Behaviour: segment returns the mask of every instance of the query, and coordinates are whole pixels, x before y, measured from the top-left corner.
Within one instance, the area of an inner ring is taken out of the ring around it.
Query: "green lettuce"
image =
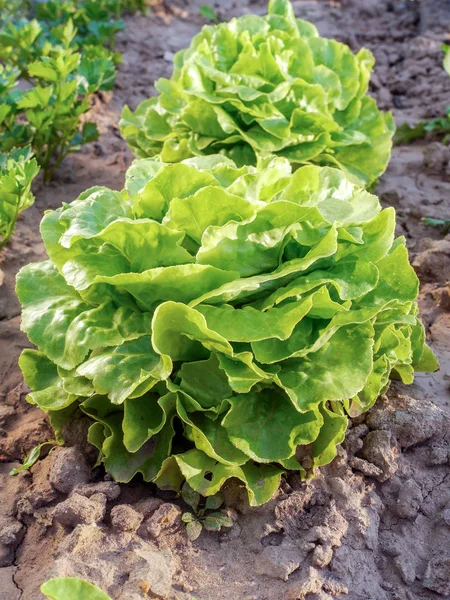
[[[111,598],[97,587],[87,581],[74,577],[60,577],[54,578],[47,581],[41,586],[40,590],[45,596],[51,600],[111,600]]]
[[[361,49],[355,56],[347,45],[320,37],[314,25],[296,18],[289,0],[270,0],[267,16],[246,15],[226,23],[204,27],[193,39],[190,48],[176,53],[172,79],[159,79],[155,86],[160,95],[142,102],[133,113],[125,106],[120,124],[122,135],[139,158],[160,155],[163,161],[178,162],[189,157],[219,153],[230,157],[239,165],[255,165],[258,157],[272,153],[287,158],[295,166],[312,163],[339,167],[357,182],[368,185],[375,181],[386,169],[390,155],[395,125],[391,114],[380,112],[375,101],[367,93],[374,57],[368,49]]]
[[[365,412],[388,386],[391,375],[411,383],[414,371],[436,370],[436,360],[424,342],[424,329],[417,315],[418,279],[409,263],[404,238],[394,239],[395,217],[393,208],[382,210],[377,198],[348,180],[339,169],[309,165],[292,172],[288,159],[277,157],[260,158],[257,167],[240,167],[221,154],[166,164],[156,159],[138,159],[128,170],[125,189],[119,192],[100,187],[90,188],[75,201],[45,215],[40,227],[49,259],[23,268],[17,276],[17,291],[23,307],[22,328],[37,349],[25,349],[19,362],[31,391],[27,399],[49,414],[59,440],[63,421],[78,407],[93,419],[88,438],[98,449],[106,469],[117,481],[126,482],[138,473],[164,489],[179,490],[184,480],[203,496],[215,495],[227,479],[238,478],[247,489],[251,506],[267,502],[275,492],[284,471],[304,469],[295,456],[299,445],[316,467],[331,461],[344,437],[348,416]]]

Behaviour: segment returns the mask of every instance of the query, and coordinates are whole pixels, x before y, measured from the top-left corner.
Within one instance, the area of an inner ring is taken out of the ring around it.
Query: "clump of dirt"
[[[441,372],[417,376],[415,384],[407,389],[396,381],[368,414],[353,421],[336,459],[306,483],[294,475],[288,476],[271,502],[257,509],[248,507],[243,489],[235,482],[225,487],[226,502],[235,526],[219,534],[203,533],[195,543],[188,540],[180,516],[187,507],[173,494],[160,492],[152,485],[137,481],[120,486],[95,465],[95,452],[86,442],[87,419],[76,420],[66,432],[67,448],[55,448],[29,472],[13,478],[7,474],[33,446],[53,436],[45,415],[25,402],[26,390],[17,362],[21,350],[30,345],[20,330],[20,309],[14,291],[14,278],[21,265],[46,258],[38,227],[44,211],[70,201],[92,184],[121,189],[126,168],[133,158],[117,131],[122,105],[133,107],[153,93],[156,78],[170,75],[174,52],[186,46],[204,22],[198,11],[203,0],[170,2],[159,2],[153,17],[131,16],[116,45],[124,56],[114,93],[97,97],[91,110],[102,134],[100,140],[65,160],[51,186],[36,185],[36,205],[21,215],[16,234],[0,261],[6,278],[0,289],[0,600],[43,600],[38,587],[49,576],[79,575],[101,586],[115,600],[154,598],[212,600],[329,600],[337,597],[352,600],[431,600],[450,596],[450,288],[450,237],[424,225],[422,216],[450,218],[450,157],[448,148],[433,138],[394,148],[392,162],[377,189],[383,203],[397,208],[399,234],[405,235],[413,264],[421,280],[420,307],[430,341],[441,362]],[[441,116],[450,100],[450,79],[442,68],[441,43],[449,41],[450,8],[445,0],[399,1],[345,0],[323,1],[295,0],[296,15],[315,22],[321,33],[348,42],[355,51],[363,45],[374,51],[377,61],[370,89],[382,108],[393,110],[397,123]],[[238,3],[221,0],[214,4],[221,18],[248,12],[265,13],[266,1],[250,0]]]

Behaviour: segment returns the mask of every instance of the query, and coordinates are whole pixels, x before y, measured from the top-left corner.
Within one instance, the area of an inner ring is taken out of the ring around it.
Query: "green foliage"
[[[90,108],[90,95],[100,90],[108,91],[113,88],[116,75],[116,65],[120,60],[120,55],[110,52],[104,45],[113,46],[116,32],[123,28],[123,23],[112,18],[112,2],[88,0],[77,2],[62,0],[51,0],[45,3],[38,3],[35,8],[37,19],[29,20],[24,18],[6,23],[0,31],[0,58],[7,66],[0,66],[0,151],[7,152],[14,148],[30,145],[44,173],[44,180],[49,181],[54,171],[68,153],[77,150],[84,144],[99,138],[96,125],[85,120],[84,115]],[[20,75],[31,83],[32,87],[24,91],[13,89]],[[81,48],[82,54],[76,51]]]
[[[77,31],[76,42],[82,47],[86,45],[101,45],[113,47],[116,34],[124,28],[124,22],[119,19],[120,15],[116,15],[116,6],[122,3],[102,0],[84,0],[77,2],[70,0],[49,0],[48,2],[36,4],[36,16],[38,20],[45,22],[49,28],[61,27],[71,19]]]
[[[442,233],[443,235],[447,235],[450,231],[450,220],[448,219],[433,218],[429,217],[425,217],[421,220],[423,220],[425,224],[431,226],[441,228]]]
[[[320,37],[314,25],[296,18],[289,0],[270,0],[268,16],[246,15],[226,23],[206,27],[193,39],[189,48],[176,54],[172,79],[161,79],[155,84],[160,95],[140,103],[134,114],[125,106],[120,124],[121,133],[137,156],[144,157],[159,155],[167,162],[177,162],[192,156],[220,153],[232,158],[238,165],[256,164],[257,157],[273,153],[286,158],[296,166],[309,163],[339,167],[353,179],[368,185],[384,172],[390,156],[394,126],[392,114],[379,112],[374,100],[366,94],[374,59],[368,50],[362,49],[355,56],[347,46],[336,41]]]
[[[205,18],[212,21],[217,22],[219,21],[217,14],[213,7],[209,5],[201,5],[199,9],[199,13]]]
[[[444,116],[429,120],[419,122],[414,125],[410,125],[406,123],[397,128],[394,140],[396,144],[406,144],[425,137],[428,132],[433,133],[439,136],[444,136],[442,141],[444,144],[448,144],[450,137],[450,104],[446,109]]]
[[[59,440],[65,412],[76,406],[93,419],[88,440],[98,448],[106,469],[116,481],[128,482],[137,472],[163,489],[179,490],[185,479],[197,495],[214,496],[228,478],[238,478],[247,488],[251,505],[263,504],[274,495],[283,472],[302,468],[294,456],[298,445],[308,446],[309,463],[319,466],[332,460],[347,428],[347,417],[367,410],[387,387],[391,375],[412,383],[414,371],[435,370],[438,363],[424,342],[424,329],[417,315],[418,279],[409,263],[404,238],[394,239],[395,218],[393,208],[382,210],[376,197],[351,183],[339,169],[306,165],[292,174],[288,159],[268,156],[255,167],[237,167],[230,159],[218,155],[191,159],[169,166],[155,159],[137,160],[128,171],[124,192],[94,186],[77,200],[45,215],[40,228],[50,260],[24,267],[17,276],[17,292],[22,304],[22,327],[37,350],[25,349],[19,363],[31,392],[27,399],[49,413]]]
[[[63,47],[81,51],[84,55],[107,59],[117,64],[121,61],[120,54],[112,52],[117,32],[123,29],[124,23],[111,17],[111,7],[105,8],[104,3],[90,0],[79,3],[71,1],[50,0],[36,5],[36,18],[30,20],[26,18],[17,19],[6,23],[0,31],[0,60],[19,68],[23,77],[28,78],[28,64],[48,56],[56,49]]]
[[[20,70],[15,67],[8,65],[5,66],[0,64],[0,101],[5,95],[5,94],[15,87],[20,76]]]
[[[32,0],[0,0],[0,26],[7,22],[24,16],[30,12],[31,8],[31,4]]]
[[[26,72],[28,63],[40,57],[45,51],[48,45],[45,42],[42,25],[35,19],[30,21],[26,19],[21,19],[14,22],[8,22],[0,31],[0,60],[5,63],[20,69],[21,75],[26,75]]]
[[[4,247],[12,235],[14,231],[18,216],[24,210],[33,204],[34,197],[31,191],[31,183],[39,171],[39,168],[29,148],[25,148],[21,150],[15,150],[8,154],[0,154],[0,249]]]
[[[450,47],[449,45],[443,44],[441,47],[444,53],[444,57],[443,66],[447,73],[450,75]]]
[[[111,598],[97,587],[87,581],[74,577],[62,577],[60,578],[54,578],[47,581],[40,588],[41,593],[51,600],[111,600]]]
[[[193,512],[184,512],[181,519],[185,523],[187,536],[192,541],[196,540],[200,535],[203,528],[208,531],[212,531],[219,532],[223,527],[230,528],[233,526],[233,521],[225,510],[218,511],[224,501],[223,495],[219,492],[207,498],[199,508],[199,504],[202,499],[199,493],[192,489],[186,481],[182,487],[181,492],[183,500],[193,509]]]
[[[48,445],[54,445],[59,443],[55,440],[49,440],[51,441],[44,442],[34,447],[31,451],[25,458],[21,466],[12,469],[9,473],[9,475],[14,476],[18,475],[21,471],[29,470],[39,459],[42,448]]]
[[[45,182],[50,179],[54,170],[58,166],[68,153],[79,149],[83,144],[99,138],[96,124],[82,120],[83,116],[90,108],[89,95],[100,89],[110,89],[114,80],[114,68],[110,59],[99,58],[91,60],[68,48],[61,48],[50,51],[49,55],[28,65],[28,76],[35,82],[34,86],[22,92],[14,90],[3,97],[3,102],[0,106],[0,149],[5,152],[15,147],[31,145],[37,160],[43,169]]]

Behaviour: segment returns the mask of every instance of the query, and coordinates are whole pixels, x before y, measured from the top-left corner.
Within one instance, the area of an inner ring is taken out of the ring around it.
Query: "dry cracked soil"
[[[51,185],[36,184],[36,204],[22,215],[15,236],[0,260],[5,276],[0,295],[0,600],[43,600],[38,586],[50,576],[81,576],[99,585],[115,600],[163,599],[196,600],[439,600],[450,599],[450,236],[423,224],[422,216],[450,218],[450,149],[434,137],[394,148],[391,164],[377,187],[382,203],[397,208],[399,234],[405,234],[413,263],[421,282],[420,305],[429,341],[442,363],[440,373],[419,375],[409,388],[395,383],[368,414],[353,421],[335,460],[307,483],[288,476],[271,502],[257,509],[247,507],[242,489],[232,485],[225,490],[227,507],[236,524],[224,534],[203,533],[197,541],[189,542],[179,519],[185,507],[180,499],[139,481],[120,486],[98,469],[90,469],[95,457],[85,441],[86,423],[78,420],[67,432],[67,446],[52,451],[29,471],[14,478],[7,474],[35,444],[51,438],[51,430],[43,414],[25,402],[27,390],[16,362],[22,349],[30,344],[20,330],[20,310],[14,291],[14,278],[21,265],[46,258],[38,227],[44,211],[71,201],[89,186],[102,184],[120,190],[131,156],[118,132],[119,113],[125,103],[132,108],[153,93],[156,78],[170,75],[173,53],[185,46],[205,22],[198,12],[203,0],[171,2],[157,1],[152,16],[131,15],[116,44],[124,58],[113,94],[97,96],[91,110],[102,137],[64,162]],[[340,0],[295,0],[296,15],[314,21],[322,34],[348,43],[355,51],[363,45],[375,52],[376,64],[370,90],[382,108],[392,110],[398,124],[442,115],[450,99],[450,78],[443,72],[440,45],[450,40],[450,2],[446,0]],[[249,12],[265,13],[266,3],[260,0],[219,1],[214,4],[221,19]]]

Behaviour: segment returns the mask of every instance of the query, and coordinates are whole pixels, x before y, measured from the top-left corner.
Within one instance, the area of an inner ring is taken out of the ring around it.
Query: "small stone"
[[[150,497],[139,501],[139,502],[133,507],[145,517],[143,518],[147,518],[153,514],[164,502],[160,498]]]
[[[446,274],[450,272],[450,240],[446,239],[442,239],[433,242],[430,248],[418,254],[415,258],[412,265],[418,274],[425,280],[436,282],[445,282]]]
[[[67,448],[57,448],[53,454],[54,458],[52,467],[50,473],[50,482],[56,490],[65,494],[69,494],[77,484],[86,484],[91,479],[91,470],[82,452],[76,447],[71,447]]]
[[[369,462],[381,469],[382,473],[376,477],[381,482],[385,481],[392,477],[396,472],[398,468],[398,464],[399,450],[397,442],[395,438],[390,431],[382,430],[377,430],[369,433],[365,438],[363,448],[361,452],[362,456]]]
[[[449,451],[446,447],[438,445],[434,445],[429,448],[428,457],[428,461],[430,465],[437,466],[447,464],[449,456]]]
[[[424,155],[424,165],[428,172],[428,173],[436,175],[442,175],[450,158],[450,151],[447,146],[439,142],[432,142],[425,146]]]
[[[128,561],[127,569],[129,573],[128,580],[121,590],[120,599],[129,592],[133,593],[139,590],[140,594],[139,597],[165,600],[171,597],[173,571],[172,556],[170,551],[157,551],[150,549],[138,548],[128,555]]]
[[[394,563],[397,568],[404,583],[408,585],[412,585],[416,578],[416,566],[414,560],[411,560],[411,557],[406,555],[406,557],[403,552],[402,554],[394,558]]]
[[[444,596],[450,594],[450,556],[438,556],[440,555],[434,557],[429,561],[423,581],[423,585],[424,587]]]
[[[21,498],[17,501],[16,510],[16,516],[19,521],[23,521],[27,517],[33,514],[34,510],[28,498],[24,497],[25,498]]]
[[[377,93],[378,101],[380,105],[384,108],[390,108],[392,105],[392,95],[388,88],[384,87],[382,87]]]
[[[288,589],[286,596],[287,600],[297,600],[310,594],[319,593],[322,589],[323,580],[316,569],[312,567],[307,567],[309,568],[302,569],[299,574],[296,574],[295,581]]]
[[[393,558],[399,556],[402,552],[401,543],[400,539],[391,531],[387,530],[380,533],[379,540],[380,546],[384,553]]]
[[[350,456],[362,449],[363,443],[361,438],[365,436],[369,430],[366,424],[361,424],[353,427],[347,432],[346,437],[343,443],[344,448],[345,448]]]
[[[22,541],[25,534],[25,529],[22,524],[12,517],[0,517],[0,567],[8,567],[13,563],[15,551]]]
[[[114,500],[118,498],[121,492],[120,485],[115,482],[111,481],[102,481],[104,482],[82,484],[74,486],[73,492],[88,498],[95,494],[104,494],[108,500]]]
[[[0,517],[0,544],[7,546],[16,547],[19,545],[23,538],[25,533],[25,529],[23,525],[15,519],[11,517]]]
[[[220,534],[219,541],[222,542],[226,542],[234,540],[239,538],[242,532],[242,530],[238,523],[234,523],[234,524],[231,529],[228,529]]]
[[[329,578],[331,579],[326,579],[323,583],[323,588],[325,591],[330,593],[332,597],[343,595],[348,595],[349,591],[346,585],[339,581]]]
[[[447,508],[443,510],[441,514],[441,517],[444,523],[449,527],[450,527],[450,508]]]
[[[41,508],[50,504],[57,499],[58,495],[55,489],[49,485],[42,489],[33,489],[28,492],[26,497],[34,510]]]
[[[357,457],[353,457],[348,461],[351,468],[355,470],[359,471],[368,477],[372,477],[377,478],[382,476],[383,472],[380,468],[373,464],[363,459]]]
[[[73,494],[66,500],[55,507],[53,516],[56,521],[63,525],[71,527],[75,527],[80,524],[89,524],[98,523],[103,520],[105,513],[105,507],[103,503],[85,497],[78,494]]]
[[[15,553],[13,548],[12,547],[4,546],[0,545],[0,568],[8,567],[12,565],[14,561],[14,557]]]
[[[330,564],[333,556],[333,551],[331,545],[317,545],[314,550],[312,557],[312,565],[318,568],[323,568]]]
[[[106,511],[107,498],[105,494],[100,493],[96,493],[91,496],[90,499],[92,502],[99,503]]]
[[[257,557],[255,563],[255,570],[260,575],[265,575],[277,579],[287,581],[290,575],[299,568],[303,558],[300,552],[295,546],[291,546],[287,544],[283,544],[279,546],[267,546]]]
[[[182,511],[178,506],[170,503],[162,503],[159,507],[142,525],[140,529],[140,534],[144,533],[146,535],[151,538],[157,538],[162,534],[172,532],[180,528],[181,524],[181,517]]]
[[[122,532],[136,532],[140,526],[144,518],[142,514],[136,511],[132,506],[125,504],[115,506],[111,511],[110,516],[111,520],[111,524],[114,530]]]
[[[414,518],[418,512],[423,499],[422,491],[417,483],[412,479],[405,481],[399,491],[396,509],[397,514],[402,518]]]

